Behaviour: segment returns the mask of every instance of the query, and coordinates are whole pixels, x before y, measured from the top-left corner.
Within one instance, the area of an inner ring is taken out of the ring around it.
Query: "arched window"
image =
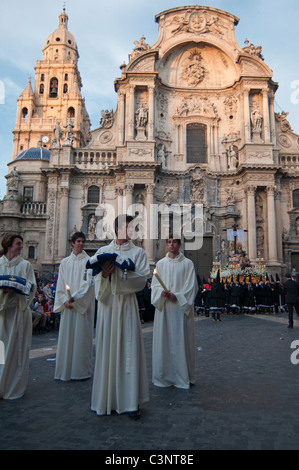
[[[74,118],[75,116],[75,109],[73,107],[69,107],[71,108],[68,108],[68,112],[67,114],[69,118]]]
[[[28,110],[25,106],[22,110],[22,118],[27,118],[28,116]]]
[[[99,189],[97,186],[92,186],[88,188],[88,193],[87,202],[90,203],[99,203],[100,190]]]
[[[64,94],[68,92],[68,85],[69,84],[65,83],[63,89]]]
[[[44,94],[44,84],[40,84],[40,94]]]
[[[51,79],[50,84],[50,92],[49,96],[52,98],[56,98],[58,95],[58,79],[54,77],[54,78]]]
[[[192,123],[187,125],[187,163],[207,163],[207,126],[203,124],[199,123]]]
[[[293,208],[299,208],[299,189],[297,189],[293,191]]]

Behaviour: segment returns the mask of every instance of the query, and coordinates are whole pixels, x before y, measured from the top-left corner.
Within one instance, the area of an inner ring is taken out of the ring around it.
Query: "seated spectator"
[[[44,332],[46,327],[47,315],[45,314],[44,305],[45,303],[43,294],[38,294],[37,299],[37,300],[34,304],[32,312],[33,318],[33,331],[35,332],[38,330]]]
[[[50,298],[54,299],[53,292],[51,286],[51,281],[46,281],[45,285],[42,290],[47,300]]]

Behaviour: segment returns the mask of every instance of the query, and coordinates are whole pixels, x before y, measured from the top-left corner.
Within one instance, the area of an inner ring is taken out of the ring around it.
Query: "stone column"
[[[263,90],[263,109],[264,129],[264,135],[265,143],[269,143],[271,142],[270,133],[270,126],[269,111],[269,107],[268,90]]]
[[[269,263],[273,263],[277,262],[277,230],[276,223],[275,202],[274,197],[275,191],[275,187],[267,187],[267,206],[268,212],[267,210],[268,224],[268,259]]]
[[[135,215],[131,213],[131,210],[129,213],[128,209],[133,203],[133,198],[134,184],[126,183],[125,186],[125,196],[124,209],[126,213],[130,215]]]
[[[154,264],[154,242],[155,241],[150,238],[150,226],[151,220],[150,222],[151,207],[154,203],[154,192],[155,184],[151,183],[151,184],[145,184],[147,196],[146,199],[146,231],[145,248],[148,258],[150,264]]]
[[[69,187],[60,187],[60,204],[59,219],[58,244],[58,257],[61,261],[67,254],[67,250],[68,228],[68,209],[69,191]]]
[[[271,142],[276,145],[276,138],[275,119],[274,100],[275,98],[273,90],[270,94],[269,100],[270,104],[270,130]]]
[[[282,233],[281,212],[281,193],[278,189],[275,192],[275,211],[276,215],[277,235],[277,254],[278,260],[279,262],[283,262],[283,256],[282,237]]]
[[[148,140],[154,140],[154,87],[149,87],[149,101],[148,120]]]
[[[247,222],[248,226],[248,256],[250,260],[254,260],[257,258],[256,233],[256,221],[255,198],[255,187],[251,186],[247,188],[247,209],[248,213],[247,218],[248,218]]]
[[[125,110],[124,103],[125,97],[124,93],[120,93],[119,96],[119,106],[118,135],[118,141],[119,145],[123,145],[124,143],[124,137],[125,121],[124,108]]]
[[[249,89],[245,89],[244,92],[244,117],[245,137],[245,142],[250,142],[251,140],[251,133],[250,114],[249,94]]]
[[[129,116],[127,132],[128,140],[132,140],[134,139],[135,119],[135,87],[134,85],[130,85],[129,90],[130,88],[129,101]]]

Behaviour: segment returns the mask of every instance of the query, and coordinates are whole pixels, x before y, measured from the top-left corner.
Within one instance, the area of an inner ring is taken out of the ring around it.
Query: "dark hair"
[[[75,243],[75,241],[79,238],[83,238],[85,242],[86,238],[85,233],[77,231],[79,232],[75,232],[72,236],[71,239],[71,243]]]
[[[176,240],[181,246],[181,239],[177,238],[174,237],[173,234],[169,234],[169,236],[166,240],[166,243],[168,243],[168,240],[171,239]]]
[[[291,278],[291,276],[292,278],[291,273],[287,272],[285,275],[286,278]]]
[[[5,254],[4,255],[8,252],[8,247],[9,249],[12,245],[15,239],[19,238],[20,239],[21,239],[23,243],[23,238],[21,235],[17,234],[9,234],[4,236],[1,243],[2,245],[3,250],[1,250],[1,254]]]
[[[123,225],[123,223],[130,223],[134,218],[135,217],[126,214],[122,214],[118,216],[117,216],[114,221],[114,229],[116,233],[116,229],[117,229]]]

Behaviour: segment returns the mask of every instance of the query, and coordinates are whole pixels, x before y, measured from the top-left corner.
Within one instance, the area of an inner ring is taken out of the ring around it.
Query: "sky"
[[[235,31],[237,41],[242,48],[246,38],[256,46],[262,46],[262,53],[266,63],[273,72],[273,80],[280,85],[276,94],[275,105],[275,112],[285,111],[289,113],[288,119],[294,132],[299,134],[299,63],[298,56],[299,30],[298,26],[299,8],[299,0],[206,0],[202,3],[198,1],[160,0],[53,0],[49,1],[39,0],[15,0],[11,2],[0,0],[1,9],[0,20],[0,200],[6,195],[6,186],[7,164],[12,160],[13,130],[16,118],[17,99],[26,86],[30,74],[34,83],[36,61],[42,59],[42,51],[46,39],[58,26],[58,17],[64,6],[69,17],[68,28],[75,37],[80,55],[78,66],[83,83],[82,94],[85,99],[93,130],[99,126],[102,109],[116,109],[117,95],[114,89],[114,80],[121,76],[120,65],[124,62],[128,63],[128,55],[135,49],[134,41],[139,40],[143,34],[151,47],[158,37],[158,25],[155,21],[155,16],[162,11],[186,5],[204,5],[226,11],[238,17],[239,21]]]

